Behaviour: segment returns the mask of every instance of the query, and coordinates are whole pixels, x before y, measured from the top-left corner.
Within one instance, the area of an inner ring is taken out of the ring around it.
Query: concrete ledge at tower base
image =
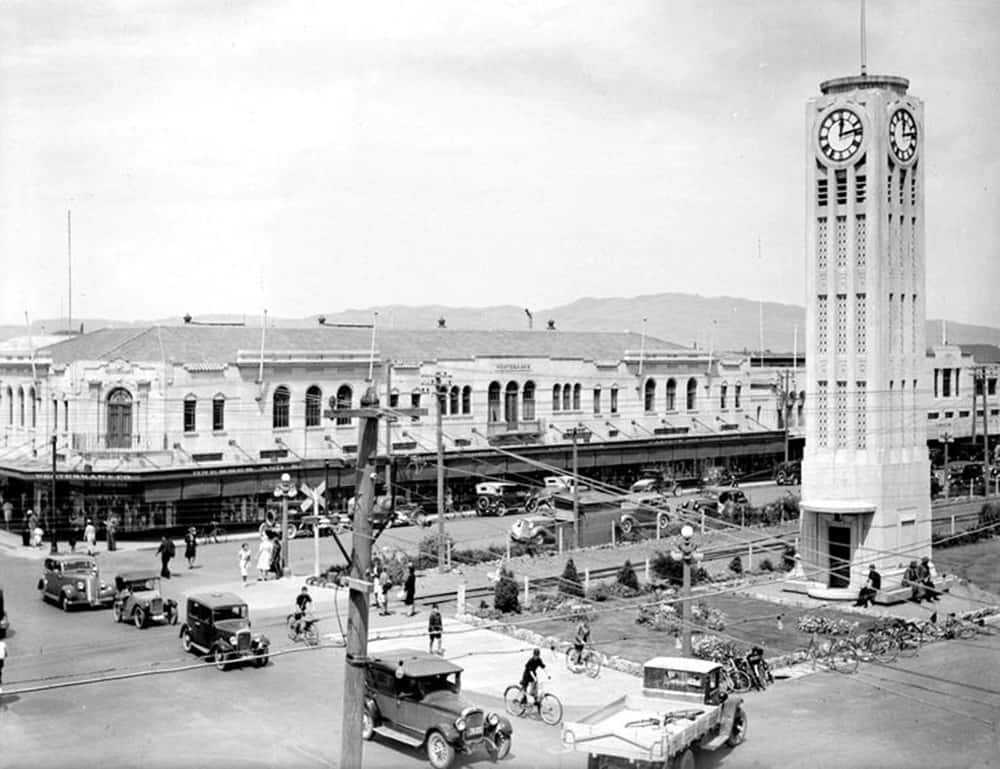
[[[826,601],[855,601],[857,598],[857,591],[849,588],[833,588],[824,586],[819,588],[810,589],[807,594],[811,598]]]
[[[782,584],[782,591],[809,595],[811,591],[824,589],[826,586],[821,582],[805,579],[786,579]]]

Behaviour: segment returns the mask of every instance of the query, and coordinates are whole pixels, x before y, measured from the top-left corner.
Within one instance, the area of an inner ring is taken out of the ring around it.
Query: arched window
[[[492,423],[500,421],[500,383],[495,381],[489,384],[488,391],[488,422]]]
[[[306,392],[305,407],[305,423],[306,427],[315,427],[321,425],[322,391],[320,387],[313,385],[308,388]]]
[[[344,384],[339,387],[336,394],[336,405],[337,409],[350,409],[352,406],[353,393],[352,388],[348,385]],[[335,425],[347,425],[351,424],[351,417],[347,416],[338,416],[335,421]]]
[[[505,391],[504,406],[504,420],[510,425],[516,425],[518,421],[518,406],[519,386],[517,382],[511,381],[506,385]]]
[[[562,407],[565,412],[571,410],[572,399],[572,391],[571,386],[568,382],[563,385],[562,398]]]
[[[471,409],[472,387],[467,385],[462,388],[462,406],[461,404],[462,414],[471,414],[472,409]]]
[[[573,410],[578,412],[581,408],[581,398],[582,388],[580,383],[576,383],[573,388]]]
[[[19,425],[23,427],[25,424],[25,394],[23,388],[19,386],[18,390],[19,410]]]
[[[106,443],[108,448],[130,448],[132,431],[132,397],[128,390],[121,388],[116,388],[109,393],[107,400],[107,430]]]
[[[646,380],[644,387],[644,397],[643,401],[644,405],[644,410],[648,413],[655,412],[655,394],[656,384],[654,379],[650,378]]]
[[[290,393],[287,387],[283,386],[278,386],[274,392],[272,402],[272,429],[285,428],[289,427],[290,421]]]
[[[720,386],[720,410],[727,410],[727,404],[728,384],[724,382]]]
[[[697,402],[697,382],[695,378],[690,378],[687,383],[686,392],[686,409],[689,411],[695,410]]]
[[[212,428],[214,432],[221,432],[225,430],[225,397],[221,394],[217,394],[213,397],[212,410]]]
[[[736,383],[734,390],[734,407],[737,409],[741,409],[742,406],[741,401],[741,394],[742,386],[740,383]]]
[[[666,409],[668,412],[676,410],[676,389],[677,387],[675,378],[669,378],[666,383]]]
[[[31,420],[30,424],[33,429],[37,426],[37,401],[34,388],[33,387],[29,389],[30,406]]]
[[[619,389],[617,385],[612,385],[610,393],[610,412],[616,415],[619,411],[619,402],[618,404]]]
[[[183,431],[186,433],[195,433],[197,428],[196,421],[197,398],[192,393],[184,397],[183,410]]]
[[[596,385],[593,389],[593,414],[600,414],[602,409],[601,400],[602,389],[600,385]]]
[[[522,415],[524,420],[535,420],[535,397],[536,387],[534,382],[529,380],[523,385],[522,400]]]
[[[561,408],[561,384],[554,384],[552,392],[552,411],[557,413]]]
[[[6,390],[7,410],[7,425],[14,425],[14,400],[12,388],[8,386]]]
[[[449,414],[454,415],[458,414],[460,409],[460,390],[457,386],[453,386],[450,391],[449,396]]]

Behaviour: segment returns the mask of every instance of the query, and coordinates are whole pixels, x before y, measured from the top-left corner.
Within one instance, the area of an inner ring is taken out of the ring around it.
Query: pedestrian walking
[[[261,537],[258,548],[256,561],[257,581],[266,580],[271,569],[271,565],[273,549],[273,543],[270,537],[265,533]]]
[[[282,555],[282,545],[280,540],[276,537],[272,541],[272,551],[270,569],[273,573],[276,580],[277,579],[283,576]]]
[[[389,609],[389,600],[393,584],[391,576],[387,570],[383,569],[381,582],[382,596],[382,612],[383,616],[387,616],[391,613]]]
[[[161,577],[168,579],[171,577],[169,566],[169,562],[175,555],[175,546],[172,540],[164,535],[161,539],[161,541],[156,553],[161,559]]]
[[[75,553],[75,545],[83,540],[83,531],[82,524],[84,519],[82,514],[77,514],[71,522],[71,534],[70,539],[71,547],[71,551]]]
[[[196,557],[197,547],[196,531],[195,527],[189,527],[184,537],[185,549],[185,557],[188,563],[189,569],[193,569]]]
[[[374,602],[374,607],[377,608],[380,614],[382,613],[382,603],[384,594],[382,588],[382,582],[383,574],[381,565],[378,560],[373,560],[372,567],[372,599]]]
[[[95,555],[97,551],[96,542],[96,528],[91,519],[87,519],[84,531],[84,539],[86,543],[87,553],[89,555]]]
[[[415,607],[415,585],[416,579],[414,566],[411,562],[408,567],[408,570],[404,585],[404,604],[409,607],[408,616],[414,616],[416,612]]]
[[[243,542],[238,552],[239,565],[242,582],[244,586],[247,584],[249,567],[251,559],[251,553],[248,543]]]
[[[2,505],[4,520],[4,525],[6,530],[10,531],[13,519],[14,505],[9,501],[4,501]]]
[[[443,624],[442,617],[438,608],[438,603],[433,603],[428,622],[429,648],[429,652],[443,655],[442,639],[443,629]],[[437,646],[437,651],[435,651],[435,642]]]
[[[6,642],[0,638],[0,695],[3,691],[2,684],[2,677],[5,661],[7,657],[7,651]]]

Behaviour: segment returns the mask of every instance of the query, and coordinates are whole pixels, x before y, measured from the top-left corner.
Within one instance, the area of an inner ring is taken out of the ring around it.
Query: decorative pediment
[[[134,370],[134,365],[125,359],[117,358],[105,363],[104,370],[108,375],[131,375]]]

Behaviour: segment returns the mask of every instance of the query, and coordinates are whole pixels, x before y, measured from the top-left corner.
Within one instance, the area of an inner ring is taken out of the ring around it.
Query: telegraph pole
[[[444,454],[443,429],[443,417],[450,381],[444,372],[435,372],[434,386],[436,403],[437,492],[438,528],[438,562],[439,570],[443,572],[447,570],[446,555],[447,545],[445,521]]]
[[[378,440],[379,417],[395,419],[397,414],[416,416],[427,413],[425,409],[405,409],[386,414],[379,409],[378,394],[370,384],[361,401],[359,409],[335,409],[335,398],[325,416],[331,419],[344,416],[359,417],[359,436],[355,485],[356,497],[353,525],[352,548],[348,575],[349,597],[348,628],[346,638],[346,661],[344,677],[344,701],[342,725],[341,767],[362,767],[363,748],[361,715],[364,709],[364,683],[367,654],[371,576],[372,533],[371,514],[374,502],[376,470],[375,462]]]
[[[58,553],[58,532],[59,526],[58,515],[56,505],[56,465],[57,435],[51,436],[51,449],[52,469],[50,493],[49,518],[49,529],[51,536],[50,553],[54,554]]]

